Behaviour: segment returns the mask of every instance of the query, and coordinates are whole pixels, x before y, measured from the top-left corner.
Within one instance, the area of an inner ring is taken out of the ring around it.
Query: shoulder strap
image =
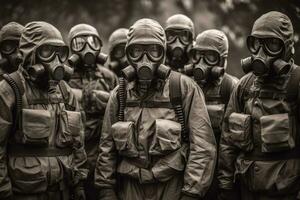
[[[290,101],[294,100],[296,97],[297,102],[300,102],[299,90],[300,76],[300,67],[298,66],[296,66],[292,72],[291,75],[287,88],[287,99]]]
[[[14,93],[15,97],[15,105],[13,117],[14,121],[12,129],[12,133],[14,133],[17,131],[18,127],[17,127],[19,123],[14,123],[19,121],[20,115],[22,108],[22,95],[23,95],[25,90],[21,80],[21,78],[17,72],[15,72],[11,74],[3,74],[3,77],[8,83],[11,87]]]
[[[62,94],[62,97],[64,101],[65,106],[67,110],[74,111],[75,109],[75,107],[74,106],[69,104],[69,93],[67,89],[66,84],[64,81],[60,81],[59,84],[59,88]]]
[[[226,74],[225,74],[221,84],[220,92],[223,103],[227,104],[230,98],[231,92],[232,94],[232,89],[234,86],[233,81],[231,81],[230,77]]]
[[[182,105],[182,101],[181,82],[181,74],[177,72],[171,72],[169,79],[169,94],[170,100],[176,115],[180,124],[181,124],[182,132],[181,136],[183,141],[188,141],[189,137],[188,136],[188,132],[185,123],[185,118],[183,109]]]

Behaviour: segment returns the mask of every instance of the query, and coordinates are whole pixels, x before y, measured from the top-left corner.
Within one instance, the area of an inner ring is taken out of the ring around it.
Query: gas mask
[[[18,69],[18,65],[22,62],[21,56],[20,56],[18,51],[19,41],[17,40],[5,40],[1,42],[0,46],[0,50],[2,57],[0,60],[0,68],[4,70],[7,73],[11,73],[17,70]]]
[[[121,44],[119,44],[115,46],[111,53],[110,58],[109,68],[116,74],[119,76],[120,76],[120,71],[126,67],[128,66],[128,64],[125,52],[125,43]]]
[[[189,76],[194,76],[195,81],[199,83],[200,83],[217,80],[224,75],[225,70],[224,67],[224,58],[221,59],[219,53],[213,50],[201,50],[193,49],[191,52],[191,59],[193,64],[187,65],[185,67],[185,73]]]
[[[191,46],[192,42],[192,35],[189,31],[180,29],[167,29],[166,31],[167,45],[167,56],[169,64],[176,69],[182,68],[182,67],[188,63],[188,56],[187,52],[188,52]]]
[[[27,70],[30,80],[36,83],[40,86],[44,88],[52,84],[57,84],[61,80],[66,79],[72,75],[73,69],[68,66],[63,64],[67,60],[68,54],[68,46],[57,46],[44,44],[37,48],[35,52],[35,63],[27,68]]]
[[[252,71],[257,76],[280,75],[288,73],[291,67],[292,66],[281,58],[284,53],[284,44],[282,40],[277,38],[258,38],[250,35],[247,39],[247,44],[248,48],[252,55],[253,56],[241,60],[241,64],[243,69],[245,73]]]
[[[107,59],[107,55],[100,53],[102,45],[102,44],[101,40],[97,37],[92,35],[80,35],[76,37],[74,37],[71,41],[71,49],[73,53],[71,57],[68,60],[69,64],[76,70],[82,70],[84,71],[93,70],[96,68],[96,64],[98,63],[103,65],[106,61]]]
[[[144,92],[148,90],[152,83],[153,79],[157,78],[156,75],[161,73],[162,72],[157,73],[157,68],[162,64],[164,56],[164,49],[161,45],[155,44],[134,44],[127,47],[126,51],[129,62],[131,63],[134,69],[130,68],[125,68],[122,73],[126,72],[125,77],[129,80],[133,80],[131,79],[136,78],[138,81],[140,89]],[[160,71],[164,71],[163,69]],[[159,75],[162,76],[164,75]]]

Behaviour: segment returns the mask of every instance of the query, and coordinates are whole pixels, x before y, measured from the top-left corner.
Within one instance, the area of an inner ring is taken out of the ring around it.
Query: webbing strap
[[[173,107],[171,103],[169,102],[165,102],[159,101],[161,102],[153,101],[133,101],[127,100],[126,103],[126,107],[135,107],[152,108],[167,108],[172,109]]]
[[[255,151],[247,153],[242,157],[247,160],[260,161],[272,161],[283,160],[296,159],[300,159],[300,147],[296,147],[296,148],[286,151],[278,152],[266,153],[258,151]]]
[[[72,154],[73,150],[72,148],[65,148],[45,147],[35,147],[26,145],[18,144],[14,144],[16,143],[8,145],[7,151],[10,156],[19,157],[33,157],[31,156],[38,157],[51,157],[64,156],[68,156]]]

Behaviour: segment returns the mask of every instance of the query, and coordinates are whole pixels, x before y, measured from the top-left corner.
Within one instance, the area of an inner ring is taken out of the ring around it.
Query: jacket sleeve
[[[190,149],[188,158],[184,174],[184,180],[183,193],[187,193],[191,195],[195,195],[203,197],[206,193],[209,188],[213,178],[214,170],[216,163],[217,154],[216,149],[216,143],[206,107],[204,97],[201,89],[194,81],[189,78],[185,76],[181,76],[181,87],[183,98],[183,105],[184,113],[186,117],[187,124],[189,131],[189,149]]]
[[[82,119],[81,115],[80,131],[78,135],[74,138],[73,153],[73,162],[72,164],[74,172],[74,178],[73,182],[75,185],[82,181],[84,181],[87,177],[88,173],[87,164],[87,157],[84,146],[84,128]],[[75,96],[70,87],[66,84],[67,89],[69,93],[69,104],[74,106],[76,110],[76,111],[80,112],[80,108],[77,100]]]
[[[233,91],[226,110],[222,126],[222,131],[220,143],[219,147],[218,176],[219,187],[222,189],[233,189],[233,184],[235,168],[235,162],[237,158],[239,153],[239,149],[236,147],[230,144],[230,143],[227,139],[229,134],[230,134],[228,130],[228,119],[230,115],[234,112],[238,113],[242,112],[239,99],[240,95],[240,84],[238,84]]]
[[[7,144],[9,136],[13,122],[13,107],[15,103],[15,96],[12,90],[6,81],[2,80],[0,83],[0,199],[4,198],[4,199],[12,194],[12,189],[7,167]]]
[[[117,92],[118,86],[112,92],[109,99],[104,117],[102,129],[100,138],[98,159],[97,159],[95,171],[95,186],[99,188],[113,188],[116,183],[116,170],[117,154],[111,133],[111,126],[117,121],[118,107]]]

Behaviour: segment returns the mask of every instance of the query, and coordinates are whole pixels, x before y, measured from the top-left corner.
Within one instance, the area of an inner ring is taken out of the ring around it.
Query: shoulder
[[[117,78],[115,74],[109,69],[103,66],[99,65],[97,67],[97,71],[101,73],[104,78],[113,80]]]

